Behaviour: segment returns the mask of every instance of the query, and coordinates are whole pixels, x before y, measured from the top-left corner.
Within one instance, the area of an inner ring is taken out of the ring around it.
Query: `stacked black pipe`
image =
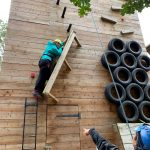
[[[105,89],[105,95],[106,97],[109,101],[118,105],[118,114],[120,118],[123,122],[126,122],[126,118],[129,122],[135,122],[139,119],[143,120],[145,122],[150,122],[150,84],[148,84],[148,77],[147,73],[150,69],[150,58],[146,55],[141,54],[142,50],[142,49],[139,43],[135,41],[129,41],[125,43],[125,42],[120,39],[113,39],[109,42],[108,46],[108,50],[102,55],[101,60],[103,66],[107,69],[108,69],[108,64],[115,82],[115,85],[114,82],[113,82],[107,85]],[[116,90],[117,87],[117,92]],[[122,102],[122,107],[121,105]]]

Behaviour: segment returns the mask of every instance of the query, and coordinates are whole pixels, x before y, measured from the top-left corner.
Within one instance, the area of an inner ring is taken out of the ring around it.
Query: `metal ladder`
[[[25,101],[24,114],[24,120],[23,131],[22,146],[22,150],[36,150],[36,146],[37,130],[37,116],[38,108],[38,104],[37,100],[36,102],[28,102],[26,97]]]

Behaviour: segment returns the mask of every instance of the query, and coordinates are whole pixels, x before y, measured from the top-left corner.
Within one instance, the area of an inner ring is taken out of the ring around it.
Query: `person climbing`
[[[87,136],[90,135],[92,139],[96,146],[96,150],[119,150],[117,146],[113,144],[112,144],[104,138],[100,135],[102,134],[100,134],[93,128],[89,129],[83,128],[83,134]]]
[[[47,42],[49,43],[47,43],[44,51],[39,61],[39,65],[38,63],[40,69],[38,78],[37,79],[33,93],[33,95],[37,100],[42,98],[42,93],[44,89],[46,81],[48,80],[52,72],[54,67],[52,67],[54,62],[56,58],[60,56],[63,50],[63,45],[64,47],[65,42],[61,42],[61,40],[59,39],[55,39],[54,42],[50,41]]]
[[[132,143],[134,147],[135,150],[150,150],[150,125],[146,124],[143,124],[135,128],[136,133],[132,141]]]

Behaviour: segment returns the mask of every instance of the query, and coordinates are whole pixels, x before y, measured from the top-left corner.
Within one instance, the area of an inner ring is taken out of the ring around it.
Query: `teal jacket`
[[[62,48],[64,44],[64,42],[62,42],[60,47],[58,48],[55,43],[51,42],[53,41],[48,41],[47,46],[46,44],[45,49],[41,57],[41,59],[47,59],[51,61],[55,58],[61,55],[63,49]]]

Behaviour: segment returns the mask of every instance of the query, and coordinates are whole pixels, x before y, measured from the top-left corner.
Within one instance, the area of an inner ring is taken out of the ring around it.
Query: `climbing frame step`
[[[55,81],[60,70],[63,63],[64,61],[70,69],[71,71],[71,68],[69,64],[65,59],[67,55],[73,41],[74,39],[76,42],[78,47],[81,47],[81,45],[74,31],[72,31],[69,36],[67,40],[62,53],[59,59],[58,60],[56,65],[47,83],[43,92],[43,93],[46,97],[47,98],[51,97],[54,101],[56,103],[58,103],[59,100],[53,95],[50,93],[53,85]]]
[[[121,6],[117,5],[112,5],[111,8],[112,11],[119,11],[123,8]]]
[[[101,17],[101,21],[102,20],[106,22],[113,23],[111,24],[116,24],[117,22],[118,21],[113,18],[108,16],[106,16],[102,15]]]
[[[121,32],[119,32],[123,35],[132,34],[135,32],[132,30],[121,30]]]
[[[35,150],[35,148],[25,148],[22,150]]]

